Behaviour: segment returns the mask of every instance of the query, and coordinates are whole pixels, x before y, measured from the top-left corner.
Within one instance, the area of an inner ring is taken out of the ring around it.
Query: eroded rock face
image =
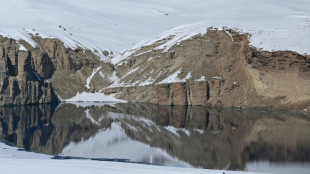
[[[99,57],[90,51],[79,48],[73,50],[65,47],[62,42],[57,39],[45,39],[35,36],[33,38],[37,44],[37,46],[33,47],[28,43],[22,40],[18,41],[0,36],[0,93],[0,106],[7,105],[17,105],[45,103],[49,103],[58,102],[59,99],[64,99],[74,97],[78,92],[87,91],[96,91],[110,84],[111,83],[108,78],[103,78],[103,76],[107,77],[112,74],[113,66],[109,63],[105,63],[99,59]],[[91,75],[94,69],[100,67],[100,74],[99,72],[91,79],[89,88],[86,87],[87,78]],[[23,50],[19,48],[24,47]]]
[[[85,50],[79,47],[73,50],[65,47],[59,39],[44,39],[37,36],[32,36],[37,45],[35,49],[25,41],[16,41],[11,39],[0,37],[0,74],[1,100],[0,105],[44,103],[57,101],[54,93],[61,99],[68,99],[83,91],[90,92],[98,91],[102,89],[104,94],[115,94],[118,99],[167,105],[200,105],[216,107],[266,108],[291,109],[304,109],[310,107],[310,57],[289,51],[278,51],[270,52],[259,50],[249,46],[248,34],[242,34],[226,28],[220,30],[209,28],[205,35],[198,35],[174,45],[166,51],[156,47],[172,38],[168,38],[156,42],[152,45],[142,47],[126,59],[114,65],[108,62],[102,61],[92,50]],[[24,51],[19,49],[20,45],[25,47]],[[108,51],[103,53],[108,56]]]
[[[63,99],[67,99],[73,97],[79,92],[86,91],[90,92],[97,91],[111,84],[109,78],[112,74],[113,70],[113,65],[110,63],[102,61],[98,56],[91,51],[80,48],[77,48],[74,50],[65,47],[61,41],[57,39],[43,39],[39,37],[34,37],[34,39],[38,45],[42,48],[43,52],[49,59],[54,68],[53,74],[49,77],[46,78],[53,83],[54,89],[59,98]],[[90,82],[89,88],[86,87],[86,83],[87,79],[92,73],[95,68],[101,68],[93,77]],[[39,52],[38,54],[43,54]]]
[[[37,70],[32,64],[33,59],[30,51],[23,51],[19,50],[18,44],[13,40],[5,38],[0,38],[0,78],[0,106],[7,105],[17,105],[45,103],[50,103],[58,101],[57,96],[55,94],[51,83],[44,81],[41,75],[37,73]],[[40,66],[49,66],[48,63],[41,62]],[[43,55],[41,59],[45,60]],[[48,73],[48,67],[47,70]]]
[[[206,105],[209,98],[210,91],[209,84],[205,81],[201,82],[179,83],[162,84],[151,86],[153,85],[138,87],[140,86],[131,87],[113,88],[109,88],[104,90],[105,94],[110,94],[117,93],[117,97],[128,100],[147,102],[155,103],[163,105]],[[131,95],[127,95],[130,93]]]
[[[309,73],[310,69],[310,57],[289,51],[282,51],[268,52],[259,50],[250,46],[247,34],[241,34],[229,29],[218,30],[216,29],[208,29],[205,35],[198,35],[173,46],[168,51],[160,50],[156,48],[161,41],[150,46],[144,47],[137,51],[131,56],[116,65],[115,69],[121,78],[120,83],[127,84],[135,84],[133,88],[132,86],[126,88],[122,87],[117,89],[106,89],[104,92],[108,94],[113,92],[117,93],[116,97],[123,99],[167,105],[204,105],[222,107],[272,108],[291,109],[296,108],[303,109],[310,106],[310,77]],[[162,84],[163,81],[176,72],[179,72],[176,77],[183,82],[173,82],[169,84]],[[146,86],[143,85],[147,82]]]

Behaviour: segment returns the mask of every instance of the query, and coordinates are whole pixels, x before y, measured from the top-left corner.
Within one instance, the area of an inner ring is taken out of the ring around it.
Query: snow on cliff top
[[[268,50],[292,50],[302,53],[310,54],[310,0],[216,0],[141,0],[55,0],[51,1],[43,0],[0,0],[1,11],[0,12],[0,34],[17,39],[23,39],[35,46],[35,45],[28,33],[39,34],[43,37],[48,37],[59,38],[69,47],[73,48],[79,46],[93,50],[97,50],[101,54],[101,50],[110,50],[118,52],[124,51],[130,48],[135,44],[149,39],[177,26],[196,23],[200,25],[194,25],[194,31],[187,31],[182,35],[191,34],[203,30],[196,27],[218,27],[225,26],[239,29],[252,34],[251,45]]]

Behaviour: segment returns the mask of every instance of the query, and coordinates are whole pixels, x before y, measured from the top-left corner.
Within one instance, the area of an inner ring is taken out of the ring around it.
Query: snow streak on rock
[[[90,85],[89,87],[91,81],[94,76],[102,67],[101,66],[96,68],[95,68],[92,73],[87,79],[86,81],[86,85],[85,85],[87,89],[90,89]]]

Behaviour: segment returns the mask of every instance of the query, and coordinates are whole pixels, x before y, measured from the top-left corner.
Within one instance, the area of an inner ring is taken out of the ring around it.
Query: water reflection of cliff
[[[142,104],[110,104],[95,106],[78,106],[71,104],[63,104],[59,106],[46,105],[0,108],[0,138],[31,150],[55,155],[60,154],[81,155],[92,154],[88,148],[90,143],[97,144],[103,143],[105,137],[110,137],[104,146],[110,151],[114,151],[109,146],[118,146],[123,149],[127,147],[125,143],[120,146],[120,137],[123,137],[122,141],[127,142],[126,137],[132,141],[131,145],[139,147],[141,152],[148,145],[157,149],[146,152],[152,155],[152,160],[148,159],[137,162],[153,162],[157,164],[164,164],[173,157],[197,167],[224,169],[244,169],[246,161],[265,160],[282,162],[287,161],[310,161],[310,119],[305,116],[295,116],[284,113],[276,113],[252,111],[244,111],[240,112],[228,110],[223,111],[209,110],[203,107],[176,107]],[[97,149],[100,145],[91,147],[96,158],[106,155],[110,158],[116,153],[110,153]],[[119,139],[111,141],[111,131],[121,129],[121,132],[115,133]],[[157,151],[162,156],[166,153],[172,157],[158,157],[155,159]],[[119,154],[115,158],[121,157],[125,150],[119,150]],[[78,149],[86,153],[74,153]],[[135,147],[128,147],[131,151],[135,151]],[[155,150],[162,149],[165,153]],[[115,124],[120,127],[115,129]]]

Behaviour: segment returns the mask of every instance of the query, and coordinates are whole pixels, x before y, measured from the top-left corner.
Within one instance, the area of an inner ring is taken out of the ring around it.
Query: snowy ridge
[[[199,22],[201,23],[197,23],[186,25],[184,25],[178,26],[172,29],[165,32],[157,37],[156,38],[156,39],[150,41],[143,46],[146,46],[151,45],[161,40],[165,40],[162,44],[156,47],[155,49],[161,50],[161,49],[165,51],[163,52],[167,52],[172,46],[181,42],[181,41],[189,39],[194,36],[200,34],[202,35],[206,33],[206,28],[207,28],[204,24],[204,23]]]
[[[127,1],[119,0],[56,0],[52,1],[38,0],[1,0],[0,4],[3,8],[0,12],[0,34],[15,39],[23,39],[35,47],[36,43],[32,40],[31,35],[36,35],[46,38],[59,38],[68,47],[73,48],[80,47],[91,50],[102,58],[102,60],[109,61],[101,52],[105,50],[112,50],[116,56],[111,62],[115,63],[127,57],[136,49],[146,44],[166,38],[172,37],[163,43],[158,49],[167,49],[181,40],[203,32],[208,27],[221,27],[226,26],[244,32],[252,34],[250,39],[252,45],[265,50],[292,50],[301,53],[310,53],[309,43],[310,39],[310,4],[308,0],[246,0],[238,0],[234,1],[228,0],[198,0],[194,2],[190,0],[173,0],[169,1],[163,0],[152,1],[144,0]],[[120,54],[126,50],[132,50]]]
[[[115,64],[129,57],[136,51],[146,46],[150,46],[156,43],[160,43],[161,44],[153,49],[155,50],[163,50],[163,52],[167,52],[172,46],[177,45],[183,41],[192,38],[193,36],[206,34],[208,28],[213,28],[219,30],[219,31],[224,30],[231,39],[233,43],[233,38],[231,33],[226,29],[233,29],[238,32],[243,33],[250,33],[250,45],[266,51],[287,50],[295,51],[301,54],[310,54],[310,48],[307,46],[310,45],[310,41],[304,38],[310,39],[310,18],[308,25],[307,22],[303,25],[298,27],[285,28],[275,26],[268,28],[255,28],[255,26],[249,26],[245,24],[235,25],[237,24],[224,26],[218,25],[213,25],[208,22],[202,22],[191,24],[178,26],[163,33],[155,37],[148,40],[143,41],[137,44],[129,50],[124,52],[124,53],[114,57],[111,62]],[[301,33],[305,33],[305,38],[302,37]]]

